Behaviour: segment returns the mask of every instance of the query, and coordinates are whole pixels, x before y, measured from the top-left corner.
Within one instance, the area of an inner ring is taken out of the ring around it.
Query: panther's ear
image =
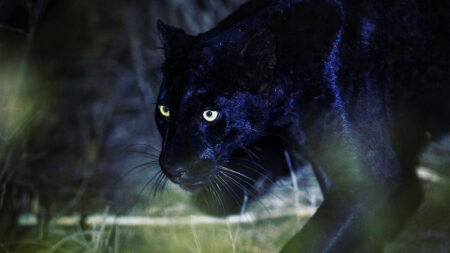
[[[156,24],[159,34],[160,39],[163,46],[166,58],[173,56],[175,52],[181,50],[185,44],[192,40],[193,36],[191,36],[185,33],[184,30],[166,24],[160,20],[157,20],[157,24]]]
[[[242,48],[239,54],[238,67],[245,72],[244,74],[249,81],[253,80],[252,84],[246,84],[249,85],[256,85],[259,87],[247,87],[260,92],[266,88],[267,83],[271,78],[277,62],[276,55],[276,40],[275,36],[270,30],[265,29],[258,32],[248,39]]]

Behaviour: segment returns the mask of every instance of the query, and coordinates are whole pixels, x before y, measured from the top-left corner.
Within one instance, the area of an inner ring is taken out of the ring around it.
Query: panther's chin
[[[190,192],[194,192],[194,193],[202,190],[206,188],[213,183],[216,177],[216,173],[213,173],[213,174],[207,177],[201,179],[193,180],[189,180],[177,182],[177,183],[182,189]]]
[[[204,184],[190,185],[185,185],[181,184],[179,185],[183,190],[188,191],[194,193],[196,193],[200,191],[205,188],[208,184]]]

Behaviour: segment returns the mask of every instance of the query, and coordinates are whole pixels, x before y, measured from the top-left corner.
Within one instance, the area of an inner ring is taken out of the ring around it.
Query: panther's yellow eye
[[[161,114],[165,117],[169,117],[170,115],[170,111],[169,107],[161,105],[160,107],[159,105],[159,110]]]
[[[216,111],[211,110],[207,110],[203,112],[203,117],[206,121],[211,122],[215,121],[218,117],[219,113]]]

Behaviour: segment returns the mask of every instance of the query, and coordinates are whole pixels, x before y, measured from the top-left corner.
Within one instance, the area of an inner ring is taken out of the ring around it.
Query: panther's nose
[[[217,173],[216,165],[215,161],[210,159],[201,159],[194,162],[183,164],[166,164],[164,167],[164,172],[174,183],[186,186],[192,186],[205,184]],[[191,166],[185,166],[189,164]]]
[[[181,179],[186,173],[186,169],[182,166],[168,164],[164,164],[166,165],[162,166],[163,172],[175,183],[179,184],[181,180]]]
[[[183,181],[183,177],[184,178],[186,174],[186,170],[183,170],[185,169],[180,167],[178,170],[179,171],[181,171],[175,175],[174,174],[171,178],[174,183],[179,184]]]

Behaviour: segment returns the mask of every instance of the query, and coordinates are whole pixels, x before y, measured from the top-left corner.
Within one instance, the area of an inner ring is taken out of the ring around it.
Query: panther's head
[[[245,184],[239,178],[256,178],[258,167],[258,156],[275,156],[270,147],[277,148],[275,143],[268,143],[265,151],[257,150],[263,136],[267,136],[270,129],[284,124],[293,106],[280,82],[274,82],[277,76],[276,41],[274,35],[267,29],[243,32],[233,28],[219,34],[210,33],[193,36],[187,35],[183,30],[166,25],[159,21],[157,25],[164,48],[166,60],[163,66],[163,79],[157,103],[155,115],[158,128],[163,139],[159,163],[165,175],[185,189],[194,190],[211,187],[220,182],[231,183],[234,179],[240,184]]]

